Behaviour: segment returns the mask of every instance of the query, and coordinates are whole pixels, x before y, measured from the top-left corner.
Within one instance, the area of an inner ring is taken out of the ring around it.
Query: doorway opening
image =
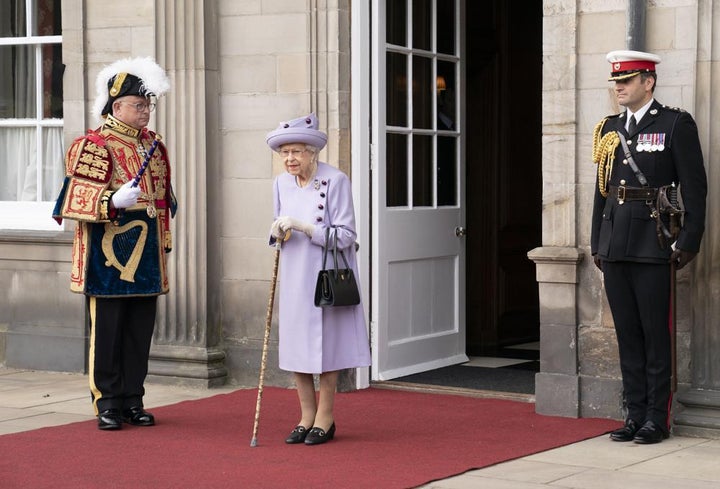
[[[467,326],[466,351],[470,362],[398,378],[396,382],[482,390],[534,394],[534,377],[539,368],[539,299],[534,265],[527,257],[527,251],[542,245],[542,120],[542,1],[525,3],[494,0],[490,2],[466,2],[465,40],[466,66],[465,97],[467,246],[466,277],[467,294],[466,321]]]

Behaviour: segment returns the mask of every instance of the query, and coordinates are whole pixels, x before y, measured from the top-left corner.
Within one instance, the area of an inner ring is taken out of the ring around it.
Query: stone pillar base
[[[576,418],[580,416],[579,395],[579,377],[576,375],[569,375],[540,372],[536,374],[535,381],[536,389],[535,412],[539,414],[546,415],[569,417]]]
[[[683,408],[674,418],[673,432],[678,435],[699,437],[715,439],[720,439],[720,391],[697,389],[689,389],[678,394],[676,403]]]
[[[178,345],[153,345],[150,352],[149,369],[147,379],[152,382],[166,384],[199,387],[213,387],[225,384],[227,376],[227,370],[225,366],[225,352],[219,349]]]

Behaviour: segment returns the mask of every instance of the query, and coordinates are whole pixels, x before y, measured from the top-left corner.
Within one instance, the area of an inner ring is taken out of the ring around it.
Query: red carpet
[[[126,427],[118,432],[100,432],[93,421],[0,436],[0,485],[4,488],[199,488],[343,488],[409,488],[438,479],[593,437],[620,426],[620,422],[601,419],[572,419],[535,415],[534,405],[508,401],[374,389],[338,394],[335,411],[337,427],[336,439],[320,446],[286,445],[284,439],[299,418],[296,391],[268,387],[264,391],[257,447],[250,447],[257,390],[245,390],[153,409],[158,424],[153,427]]]

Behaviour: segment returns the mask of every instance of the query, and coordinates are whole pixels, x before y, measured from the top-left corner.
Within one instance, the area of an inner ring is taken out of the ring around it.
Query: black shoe
[[[656,423],[649,420],[637,431],[633,440],[635,443],[642,444],[653,444],[658,443],[669,437],[668,431],[662,428]]]
[[[333,423],[327,432],[321,428],[315,427],[312,428],[307,435],[304,442],[307,445],[314,445],[321,444],[333,439],[336,429],[334,421]]]
[[[284,443],[291,444],[296,444],[304,442],[308,434],[308,429],[301,425],[297,425],[293,430],[286,439]]]
[[[635,435],[638,431],[640,429],[640,425],[631,419],[627,419],[623,427],[614,431],[610,432],[610,439],[614,441],[621,442],[628,442],[633,441]]]
[[[140,406],[136,406],[123,410],[123,417],[126,422],[133,425],[140,426],[151,426],[155,424],[154,416],[150,413],[146,411]]]
[[[98,419],[98,429],[103,430],[118,430],[122,428],[122,419],[121,414],[119,409],[108,409],[99,413],[97,417]]]

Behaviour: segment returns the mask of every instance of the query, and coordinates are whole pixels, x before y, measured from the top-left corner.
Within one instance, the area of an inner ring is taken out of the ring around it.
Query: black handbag
[[[334,238],[332,249],[333,262],[334,268],[327,269],[326,266],[329,249],[329,235],[330,229],[326,228],[324,252],[323,257],[322,268],[318,273],[314,298],[315,307],[348,306],[356,305],[360,303],[360,297],[359,292],[353,271],[349,266],[343,252],[337,248],[337,229],[335,229]],[[342,260],[345,268],[338,268],[338,252]]]

